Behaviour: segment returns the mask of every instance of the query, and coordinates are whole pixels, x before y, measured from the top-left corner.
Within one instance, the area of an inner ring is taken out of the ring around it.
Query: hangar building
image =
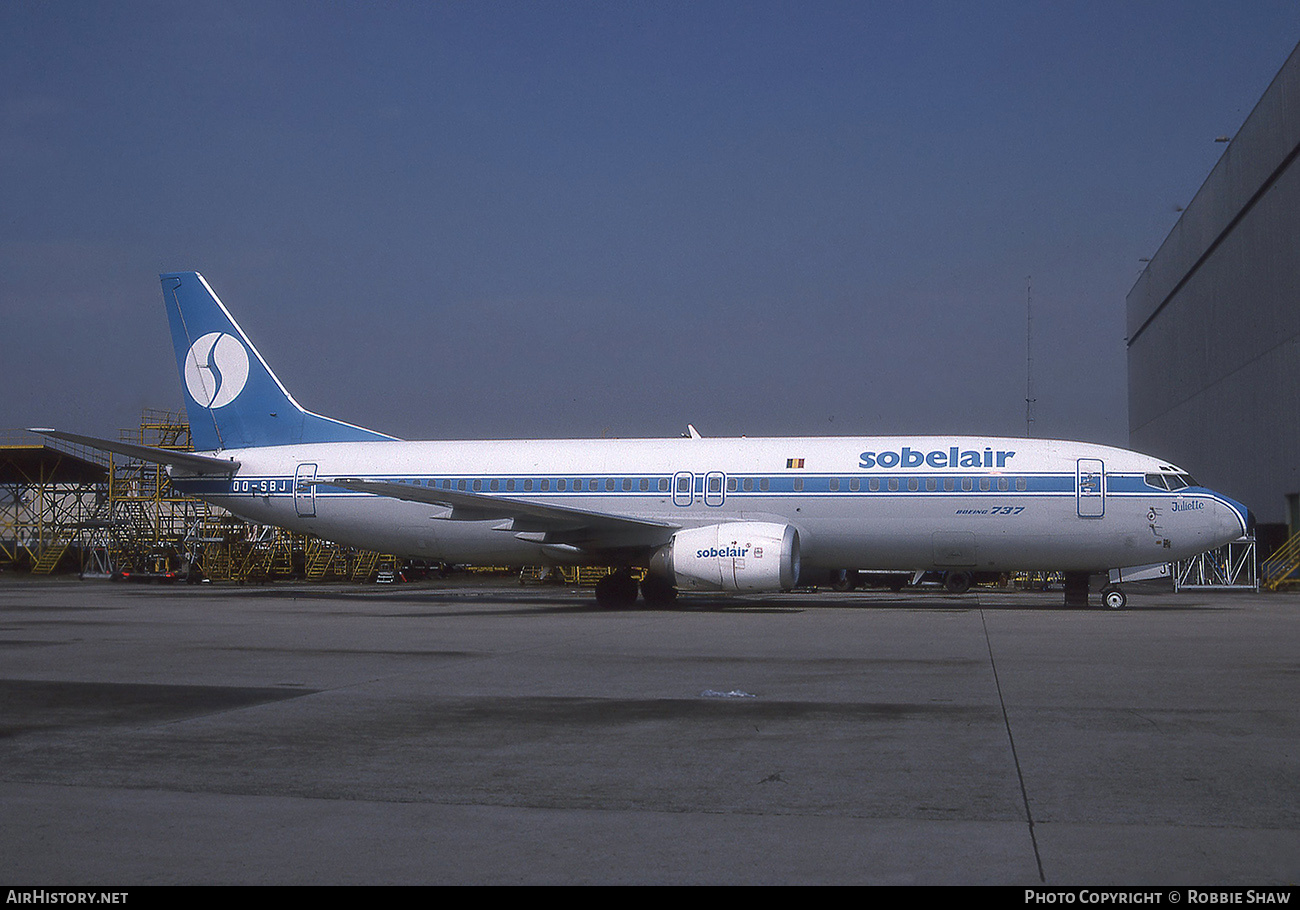
[[[1133,448],[1167,459],[1192,472],[1201,483],[1230,495],[1251,508],[1261,524],[1300,532],[1300,163],[1300,50],[1297,46],[1127,296],[1130,441]]]

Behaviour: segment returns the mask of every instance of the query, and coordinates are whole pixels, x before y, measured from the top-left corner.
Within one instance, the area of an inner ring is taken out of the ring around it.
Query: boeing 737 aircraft
[[[200,273],[162,274],[162,285],[196,453],[180,453],[51,430],[36,432],[167,465],[174,487],[245,518],[372,550],[452,563],[522,565],[590,564],[626,567],[603,581],[595,593],[602,606],[628,606],[638,597],[632,567],[648,570],[640,591],[650,603],[669,603],[679,591],[752,592],[790,590],[800,579],[843,568],[946,572],[953,590],[964,590],[974,572],[1061,571],[1086,600],[1088,574],[1182,559],[1242,537],[1252,522],[1245,507],[1196,483],[1179,467],[1130,451],[1087,443],[984,437],[700,438],[563,440],[408,442],[307,411],[289,394]],[[1123,607],[1126,595],[1114,585],[1102,593],[1107,606]]]

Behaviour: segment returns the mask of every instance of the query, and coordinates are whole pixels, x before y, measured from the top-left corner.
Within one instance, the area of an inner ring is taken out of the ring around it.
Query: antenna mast
[[[1034,411],[1035,400],[1033,386],[1032,328],[1032,276],[1027,276],[1027,317],[1026,340],[1027,366],[1026,419],[1027,437],[1033,437]]]

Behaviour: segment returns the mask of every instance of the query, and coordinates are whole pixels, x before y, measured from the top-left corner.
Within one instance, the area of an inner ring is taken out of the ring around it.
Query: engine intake
[[[740,591],[774,591],[791,589],[797,584],[800,564],[799,533],[789,525],[766,522],[741,521],[680,530],[670,542],[653,555],[649,569],[652,574],[664,578],[681,590]]]

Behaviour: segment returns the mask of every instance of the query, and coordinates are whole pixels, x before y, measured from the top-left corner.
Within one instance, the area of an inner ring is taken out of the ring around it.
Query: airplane
[[[946,436],[707,438],[692,428],[685,437],[650,439],[547,439],[476,441],[408,441],[307,411],[290,394],[201,274],[190,271],[160,275],[195,451],[179,452],[41,428],[37,433],[166,465],[174,488],[248,519],[371,550],[454,564],[617,566],[596,588],[597,603],[606,608],[630,608],[639,594],[633,568],[646,570],[639,592],[649,604],[672,604],[679,591],[777,592],[849,567],[945,574],[950,591],[963,592],[976,572],[1065,572],[1067,603],[1087,603],[1090,576],[1118,568],[1174,562],[1239,539],[1254,527],[1246,507],[1195,482],[1186,471],[1158,458],[1099,444],[1030,438]],[[1108,585],[1101,593],[1104,605],[1122,609],[1128,599],[1119,585]]]

